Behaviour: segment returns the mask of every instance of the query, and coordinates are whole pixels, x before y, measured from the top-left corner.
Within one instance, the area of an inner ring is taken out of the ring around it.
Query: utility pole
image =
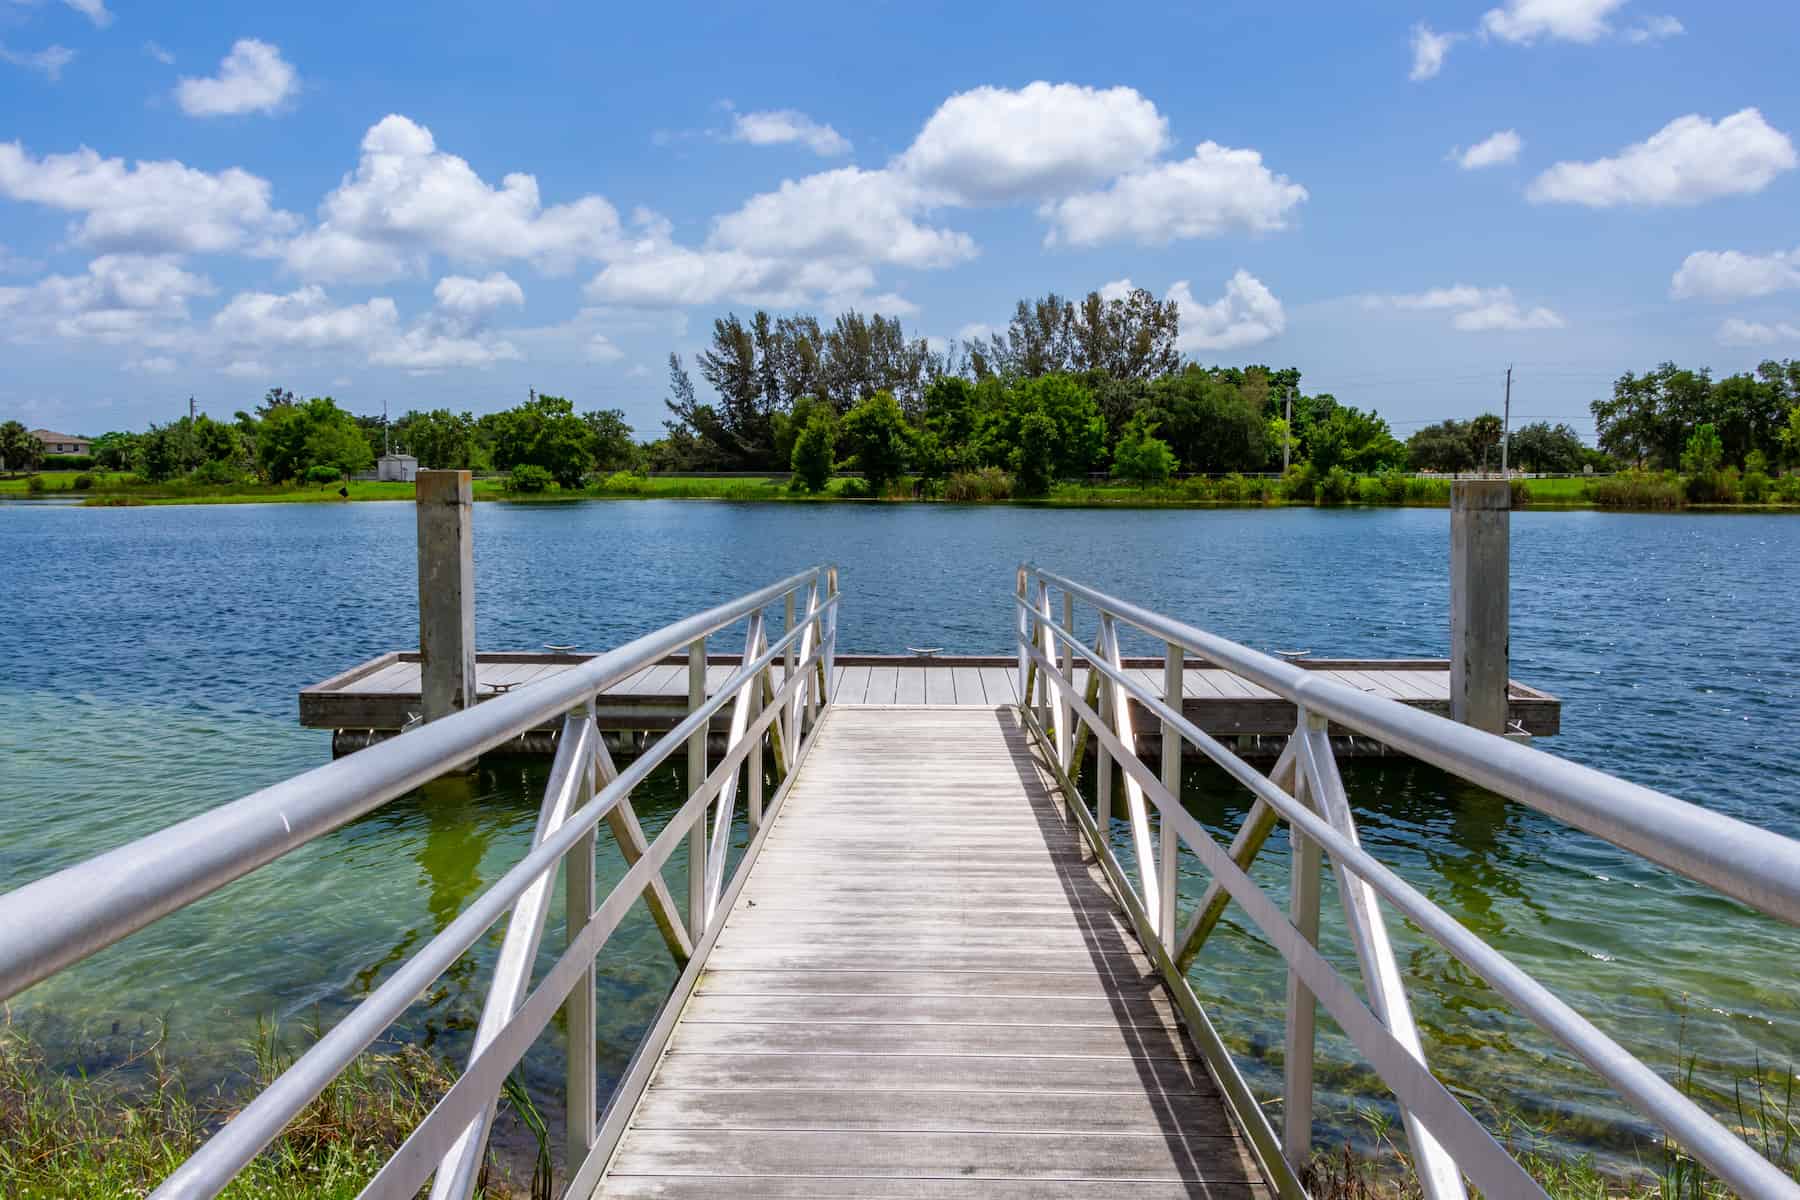
[[[1506,372],[1505,395],[1503,410],[1502,473],[1503,477],[1508,476],[1508,456],[1510,436],[1510,386],[1513,367],[1509,364]]]
[[[1284,420],[1285,425],[1283,449],[1283,471],[1284,477],[1289,469],[1290,463],[1291,430],[1293,389],[1291,384],[1285,395]]]
[[[194,397],[190,396],[189,403],[189,413],[190,425],[196,418],[196,403]]]
[[[384,457],[391,455],[391,447],[389,438],[388,405],[386,397],[384,395],[383,406]]]

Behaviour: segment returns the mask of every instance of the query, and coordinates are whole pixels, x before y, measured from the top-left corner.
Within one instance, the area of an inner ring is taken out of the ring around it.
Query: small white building
[[[381,456],[377,463],[377,480],[384,482],[415,482],[418,468],[417,458],[411,455],[400,453],[389,453]]]

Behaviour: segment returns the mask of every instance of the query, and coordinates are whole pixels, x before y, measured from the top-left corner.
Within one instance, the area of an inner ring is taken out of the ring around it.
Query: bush
[[[1266,503],[1275,498],[1276,487],[1268,478],[1258,478],[1245,480],[1243,491],[1245,500],[1260,503]]]
[[[1411,480],[1405,473],[1396,469],[1385,472],[1380,478],[1381,499],[1386,503],[1396,505],[1405,503],[1409,499]]]
[[[594,487],[602,493],[618,495],[638,495],[647,491],[648,479],[643,475],[629,470],[621,470],[612,473],[599,480]]]
[[[1293,465],[1282,479],[1282,491],[1286,499],[1309,502],[1314,501],[1316,490],[1314,474],[1310,463]]]
[[[1203,476],[1194,476],[1183,483],[1183,492],[1188,500],[1198,502],[1209,502],[1218,499],[1217,487],[1211,479]]]
[[[93,475],[87,473],[83,473],[76,476],[72,483],[74,489],[80,491],[85,491],[91,489],[95,482]]]
[[[1138,416],[1128,423],[1115,448],[1112,475],[1141,486],[1159,486],[1167,482],[1175,469],[1176,459],[1167,442],[1154,436],[1157,426]]]
[[[1347,502],[1354,492],[1355,480],[1342,466],[1333,466],[1318,484],[1318,499],[1323,504],[1341,504]]]
[[[551,472],[546,468],[532,464],[519,464],[512,469],[505,482],[505,490],[512,493],[542,493],[548,491],[553,482]]]
[[[1771,497],[1771,481],[1765,473],[1758,471],[1747,471],[1742,479],[1741,492],[1744,503],[1759,504],[1767,503]]]
[[[1216,481],[1214,486],[1216,499],[1222,502],[1237,502],[1242,500],[1244,496],[1244,478],[1240,473],[1234,472]]]
[[[1528,507],[1531,502],[1531,491],[1526,480],[1513,478],[1510,482],[1510,507],[1516,510]]]
[[[1691,475],[1685,482],[1686,498],[1693,503],[1713,503],[1728,504],[1737,502],[1739,495],[1739,478],[1736,468],[1727,467],[1723,469],[1704,470]]]
[[[94,466],[93,457],[86,455],[59,455],[54,454],[44,456],[40,463],[40,470],[63,470],[88,471]]]
[[[1773,484],[1773,493],[1776,500],[1787,504],[1800,503],[1800,475],[1790,474],[1774,479]]]
[[[1597,506],[1611,508],[1660,509],[1679,509],[1685,504],[1683,491],[1674,473],[1661,474],[1640,470],[1627,470],[1606,478],[1598,479],[1584,490],[1587,498]]]
[[[1361,503],[1370,504],[1379,504],[1384,502],[1386,498],[1386,493],[1381,479],[1371,476],[1359,478],[1356,485],[1357,498]]]
[[[27,478],[26,486],[29,493],[40,493],[46,490],[46,483],[42,476],[34,474]]]
[[[307,482],[323,485],[339,481],[342,477],[342,473],[336,466],[316,465],[309,468],[304,475]]]
[[[192,482],[211,485],[225,485],[237,482],[241,477],[241,472],[230,463],[215,460],[204,463],[192,472],[189,477]],[[335,481],[341,477],[334,467],[315,467],[308,474],[309,479],[315,482],[326,483]],[[323,472],[321,476],[315,476],[314,472]]]
[[[835,423],[826,411],[821,410],[814,413],[796,437],[790,462],[793,473],[792,486],[814,493],[822,493],[828,488],[833,468],[836,437]]]
[[[858,478],[845,478],[838,481],[837,494],[840,498],[851,499],[867,499],[874,498],[876,494],[874,489],[867,480]]]
[[[989,466],[976,471],[958,472],[951,475],[944,487],[944,499],[954,502],[976,502],[1006,500],[1012,497],[1014,486],[1014,478],[998,468]]]

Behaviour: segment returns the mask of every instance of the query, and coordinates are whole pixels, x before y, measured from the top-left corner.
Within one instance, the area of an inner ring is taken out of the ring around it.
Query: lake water
[[[0,889],[5,889],[329,759],[329,735],[296,727],[296,690],[372,655],[416,643],[413,509],[406,504],[90,508],[0,505]],[[476,507],[478,640],[486,648],[607,647],[820,560],[837,562],[842,578],[841,651],[1007,651],[1014,566],[1027,558],[1258,648],[1305,648],[1320,656],[1441,656],[1446,643],[1448,514],[1441,510],[1096,511],[934,506],[831,506],[628,501]],[[1513,517],[1513,675],[1564,698],[1563,733],[1543,748],[1789,834],[1800,834],[1800,518],[1523,512]],[[494,758],[469,780],[445,781],[320,840],[22,996],[12,1014],[68,1067],[106,1067],[159,1027],[194,1080],[228,1081],[261,1021],[329,1024],[525,851],[548,762]],[[1693,1056],[1701,1085],[1727,1095],[1735,1077],[1800,1061],[1800,934],[1424,766],[1389,763],[1345,766],[1365,845],[1617,1038],[1671,1076]],[[1611,1094],[1446,955],[1400,927],[1395,938],[1434,1066],[1471,1103],[1524,1110],[1550,1140],[1629,1158],[1644,1128]],[[1281,967],[1241,923],[1227,920],[1192,975],[1257,1089],[1279,1091]],[[602,959],[602,1070],[618,1072],[675,974],[640,909]],[[490,941],[409,1012],[398,1034],[459,1055],[485,992]],[[1326,1040],[1320,1077],[1327,1122],[1346,1132],[1375,1092],[1341,1040]],[[1193,769],[1186,790],[1196,815],[1228,838],[1248,805],[1210,769]],[[672,810],[678,784],[665,776],[637,804],[652,835]],[[1286,890],[1285,848],[1278,834],[1255,874],[1278,897]],[[558,1033],[527,1061],[540,1084],[560,1073]],[[1326,891],[1327,952],[1355,973],[1348,946]],[[1197,867],[1182,894],[1190,904],[1205,884]]]

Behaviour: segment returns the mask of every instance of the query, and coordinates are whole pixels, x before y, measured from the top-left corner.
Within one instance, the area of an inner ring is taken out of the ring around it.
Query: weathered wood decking
[[[833,676],[833,700],[842,704],[992,707],[1018,703],[1016,659],[998,656],[942,656],[930,658],[840,654]],[[299,693],[301,725],[336,730],[398,730],[420,709],[418,653],[394,652],[370,660]],[[1216,666],[1190,661],[1183,674],[1185,716],[1213,736],[1287,734],[1297,717],[1290,701]],[[1449,713],[1449,666],[1446,660],[1301,660],[1297,665],[1323,673],[1351,687],[1445,715]],[[686,661],[673,659],[634,674],[600,696],[597,710],[604,730],[668,730],[688,713]],[[483,699],[555,677],[590,657],[582,654],[486,652],[478,656],[477,673]],[[1558,698],[1514,680],[1510,686],[1510,718],[1535,737],[1559,733],[1561,704]],[[1127,659],[1126,664],[1151,690],[1162,692],[1161,660]],[[709,657],[708,693],[724,684],[739,660],[733,654]],[[1137,726],[1151,729],[1156,723],[1140,711]],[[1079,667],[1073,677],[1085,689],[1088,671]],[[520,749],[552,750],[547,739]],[[722,732],[729,720],[721,715],[714,726]],[[778,664],[773,672],[777,682],[784,676]]]
[[[1149,962],[1140,951],[1071,819],[1065,819],[1014,712],[970,707],[842,708],[829,712],[615,1152],[598,1197],[1212,1197],[1229,1200],[1268,1194]]]

